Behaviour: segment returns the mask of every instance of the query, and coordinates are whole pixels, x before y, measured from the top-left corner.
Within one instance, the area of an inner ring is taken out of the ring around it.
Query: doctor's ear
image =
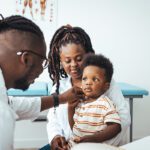
[[[31,54],[30,56],[28,52],[24,52],[23,54],[22,52],[21,59],[21,63],[25,65],[26,66],[32,66],[33,61],[33,57],[32,59]]]

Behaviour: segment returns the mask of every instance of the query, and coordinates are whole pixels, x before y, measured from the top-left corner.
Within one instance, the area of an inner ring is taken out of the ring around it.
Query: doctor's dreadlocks
[[[9,17],[4,18],[0,13],[0,33],[10,30],[14,29],[17,30],[30,32],[35,34],[39,37],[43,39],[44,39],[44,37],[42,31],[40,29],[35,23],[28,19],[22,16],[18,15],[13,15]]]
[[[50,78],[52,79],[54,85],[55,83],[56,85],[56,92],[59,93],[59,84],[60,86],[59,80],[60,80],[62,76],[62,78],[66,78],[68,77],[66,72],[65,72],[64,68],[61,67],[60,62],[60,48],[65,45],[71,43],[79,44],[84,48],[86,53],[90,53],[88,52],[94,53],[89,35],[81,28],[79,27],[72,27],[69,25],[66,26],[63,26],[58,29],[54,34],[50,44],[50,49],[49,54],[48,56],[50,60],[50,64],[48,69]]]

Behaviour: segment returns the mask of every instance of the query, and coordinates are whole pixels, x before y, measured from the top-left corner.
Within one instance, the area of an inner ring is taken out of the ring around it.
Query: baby
[[[108,140],[116,136],[121,130],[121,121],[117,111],[114,104],[113,103],[109,98],[105,96],[105,93],[108,89],[110,85],[111,80],[113,73],[113,66],[109,59],[101,55],[99,55],[91,54],[86,56],[83,62],[82,86],[82,89],[86,97],[84,101],[83,99],[79,104],[75,100],[74,103],[69,103],[68,106],[68,114],[70,126],[71,127],[73,131],[73,135],[70,140],[69,142],[69,146],[72,147],[74,143],[89,142],[94,142],[99,143],[103,142],[107,143],[107,139]]]

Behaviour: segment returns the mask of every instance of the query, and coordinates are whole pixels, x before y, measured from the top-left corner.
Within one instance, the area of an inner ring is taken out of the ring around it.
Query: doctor
[[[37,117],[40,111],[44,110],[51,107],[60,105],[58,103],[64,103],[69,100],[74,100],[79,98],[83,95],[80,93],[80,89],[76,88],[73,88],[62,94],[39,98],[35,98],[28,100],[27,98],[23,99],[13,99],[9,100],[7,94],[7,89],[12,88],[20,89],[24,90],[28,88],[30,84],[34,82],[34,79],[38,77],[41,72],[48,66],[49,62],[46,56],[46,46],[44,37],[42,32],[37,25],[32,22],[32,21],[20,16],[11,16],[4,19],[1,14],[0,25],[0,150],[13,150],[13,142],[15,123],[15,119],[31,119]]]

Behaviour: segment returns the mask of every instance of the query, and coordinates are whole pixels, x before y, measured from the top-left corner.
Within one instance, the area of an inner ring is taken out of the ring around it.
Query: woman
[[[91,42],[90,38],[86,32],[82,28],[78,27],[72,27],[68,25],[59,28],[55,33],[52,39],[50,46],[49,58],[51,62],[49,67],[49,71],[50,77],[55,85],[53,87],[51,93],[55,92],[60,93],[65,91],[73,86],[81,87],[81,83],[82,71],[81,67],[83,58],[87,53],[94,53]],[[47,125],[47,129],[49,141],[52,150],[58,148],[65,148],[67,145],[67,140],[70,136],[72,132],[69,125],[68,116],[68,103],[60,106],[56,109],[55,114],[53,109],[50,109],[48,116],[49,121]],[[117,107],[121,120],[121,124],[122,132],[108,142],[107,143],[114,145],[120,145],[121,140],[130,124],[130,117],[128,103],[125,101],[120,89],[114,80],[112,80],[110,86],[109,90],[106,91],[105,94],[107,96],[114,102]]]

